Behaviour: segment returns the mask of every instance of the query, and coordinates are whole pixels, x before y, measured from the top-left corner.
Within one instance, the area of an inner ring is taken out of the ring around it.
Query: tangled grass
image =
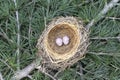
[[[39,67],[37,67],[38,69],[30,72],[30,75],[25,75],[28,77],[21,79],[24,80],[48,80],[53,79],[57,76],[58,79],[65,80],[94,80],[92,79],[101,80],[119,80],[120,78],[120,1],[118,0],[113,0],[112,4],[115,1],[119,1],[113,7],[104,14],[103,15],[102,9],[104,12],[104,6],[108,4],[111,0],[57,0],[5,0],[0,0],[0,79],[10,80],[12,76],[16,73],[16,71],[22,70],[24,71],[23,67],[30,67],[27,69],[33,69],[33,67],[26,66],[28,65],[36,59],[36,54],[35,54],[37,50],[36,48],[37,40],[45,27],[47,23],[49,23],[54,17],[63,16],[74,16],[79,18],[82,19],[85,26],[89,26],[88,23],[92,24],[90,28],[88,27],[90,31],[90,41],[91,43],[87,51],[86,57],[64,71],[60,72],[54,76],[52,76],[46,73]],[[34,66],[35,67],[36,66],[32,64],[32,66]]]

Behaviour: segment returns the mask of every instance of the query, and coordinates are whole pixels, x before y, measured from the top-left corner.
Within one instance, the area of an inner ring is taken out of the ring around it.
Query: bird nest
[[[79,60],[83,58],[86,52],[87,47],[89,43],[88,42],[88,34],[87,30],[83,27],[82,21],[79,20],[73,17],[61,17],[53,19],[53,21],[49,23],[49,24],[45,29],[38,40],[37,46],[38,50],[38,58],[42,58],[41,63],[42,66],[48,68],[57,69],[61,69],[62,67],[62,69],[72,65],[78,61]],[[57,38],[61,38],[61,39],[65,36],[66,36],[70,39],[68,40],[69,42],[65,45],[66,44],[58,45],[57,46],[56,40]]]

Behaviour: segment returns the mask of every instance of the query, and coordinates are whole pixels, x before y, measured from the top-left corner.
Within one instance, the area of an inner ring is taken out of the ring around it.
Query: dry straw
[[[49,24],[45,29],[41,35],[39,39],[37,44],[38,52],[38,57],[42,57],[42,59],[41,63],[44,67],[48,68],[57,69],[61,69],[61,68],[63,69],[75,63],[79,60],[83,58],[86,52],[86,51],[88,44],[88,34],[87,30],[83,27],[82,21],[78,20],[77,18],[71,17],[61,17],[53,19],[53,21],[49,23]],[[58,46],[55,42],[56,38],[61,38],[67,35],[70,39],[70,41],[68,45],[66,45]]]

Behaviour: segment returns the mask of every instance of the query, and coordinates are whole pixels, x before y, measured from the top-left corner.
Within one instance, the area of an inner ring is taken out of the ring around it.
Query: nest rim
[[[77,36],[76,39],[76,43],[73,47],[69,52],[63,54],[59,54],[59,53],[53,51],[49,45],[48,40],[48,35],[53,28],[56,28],[54,27],[48,30],[45,36],[44,41],[44,45],[46,53],[47,51],[47,55],[49,55],[49,56],[52,60],[51,61],[55,60],[59,60],[59,62],[62,61],[66,60],[70,58],[75,55],[76,51],[77,53],[77,47],[79,46],[80,40],[80,39],[79,35],[80,37],[79,30],[77,27],[76,25],[75,27],[75,25],[64,22],[65,23],[61,22],[63,23],[60,23],[56,25],[53,26],[62,25],[63,24],[64,26],[64,24],[69,26],[75,33],[74,37],[75,36]],[[75,43],[75,42],[74,41],[74,43]]]

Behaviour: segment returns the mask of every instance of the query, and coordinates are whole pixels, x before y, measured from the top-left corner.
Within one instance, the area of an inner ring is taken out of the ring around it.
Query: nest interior
[[[70,29],[69,25],[65,24],[60,24],[56,25],[52,30],[51,29],[48,35],[48,42],[50,47],[53,52],[60,54],[64,54],[70,51],[71,51],[71,50],[74,46],[74,45],[77,40],[78,39],[74,36],[76,36],[76,32],[71,28]],[[57,37],[61,38],[67,35],[70,39],[70,41],[68,45],[66,45],[58,46],[55,42],[56,38],[59,38]]]
[[[45,40],[44,42],[44,46],[45,44],[47,54],[54,60],[64,60],[68,59],[73,56],[76,52],[77,50],[78,45],[79,47],[80,38],[79,40],[80,36],[79,38],[79,32],[76,26],[71,24],[66,23],[62,23],[60,24],[54,25],[54,27],[48,31],[48,32],[44,40]],[[67,45],[58,46],[55,42],[56,38],[59,38],[57,37],[61,38],[67,35],[70,39],[69,44]]]

